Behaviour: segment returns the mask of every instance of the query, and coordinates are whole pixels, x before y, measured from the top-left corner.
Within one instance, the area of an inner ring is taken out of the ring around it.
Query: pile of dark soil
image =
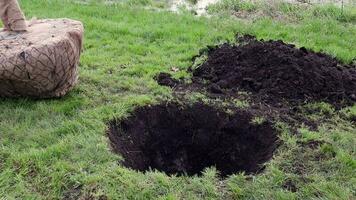
[[[120,121],[113,120],[109,124],[108,135],[110,139],[113,150],[124,157],[123,165],[127,167],[141,171],[145,171],[151,169],[155,169],[166,172],[168,174],[200,174],[203,169],[207,167],[214,166],[220,171],[222,176],[229,175],[237,172],[244,171],[250,173],[258,172],[263,168],[263,163],[269,160],[272,156],[277,144],[276,130],[272,127],[272,123],[266,120],[258,124],[252,123],[253,119],[253,115],[246,111],[237,111],[230,115],[223,111],[213,107],[198,103],[188,106],[184,106],[172,103],[158,105],[141,107],[136,109],[131,116],[124,120]]]
[[[317,53],[303,48],[297,49],[294,45],[286,44],[281,41],[260,41],[249,39],[248,43],[243,45],[233,45],[225,44],[209,50],[207,61],[193,71],[193,82],[207,86],[212,93],[230,93],[239,90],[245,90],[257,95],[267,102],[273,104],[284,100],[298,103],[310,101],[324,101],[332,103],[349,102],[356,102],[356,70],[355,66],[347,66],[342,64],[337,60],[328,55],[321,53]]]

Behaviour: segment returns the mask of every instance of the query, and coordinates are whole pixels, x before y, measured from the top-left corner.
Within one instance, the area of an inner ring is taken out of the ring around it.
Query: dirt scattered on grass
[[[201,51],[200,55],[194,56],[193,60],[200,62],[203,57],[207,57],[202,64],[194,64],[189,70],[192,74],[192,83],[187,83],[173,78],[168,74],[159,74],[157,80],[160,85],[168,86],[174,88],[174,96],[179,99],[183,95],[192,92],[204,93],[209,98],[222,100],[226,103],[235,99],[247,102],[251,105],[248,109],[260,115],[273,120],[285,122],[292,126],[293,132],[297,132],[297,127],[303,124],[315,131],[321,122],[309,119],[300,107],[305,104],[323,101],[329,103],[338,109],[356,103],[356,66],[343,64],[333,57],[323,53],[314,52],[303,47],[297,48],[291,44],[287,44],[281,41],[258,41],[254,36],[247,35],[236,37],[237,44],[225,44],[217,46],[209,46]],[[240,95],[242,92],[249,95]]]
[[[172,75],[171,74],[162,72],[163,73],[159,73],[155,78],[155,79],[159,85],[167,86],[169,87],[173,87],[177,86],[180,82],[179,80],[172,78]]]
[[[356,115],[354,115],[350,117],[350,121],[356,123]]]
[[[283,188],[289,191],[294,193],[298,191],[298,189],[296,185],[295,181],[292,180],[292,179],[289,179],[285,180],[282,186]]]
[[[193,70],[193,82],[199,84],[206,86],[211,93],[226,93],[227,95],[241,90],[250,92],[271,105],[275,105],[285,101],[298,104],[308,102],[325,101],[334,104],[356,102],[356,67],[344,65],[334,58],[326,54],[314,52],[303,47],[298,49],[294,45],[285,43],[281,41],[260,41],[253,39],[249,35],[247,44],[237,45],[224,44],[208,51],[208,59],[200,66]]]
[[[79,199],[80,195],[81,197],[82,189],[82,185],[76,185],[78,186],[74,186],[65,191],[63,195],[63,199],[68,200],[75,200]]]
[[[257,173],[263,168],[263,164],[271,158],[277,145],[277,134],[270,121],[265,120],[259,124],[253,124],[253,115],[247,111],[235,110],[234,114],[229,114],[222,110],[206,105],[199,103],[191,105],[181,105],[173,103],[159,105],[140,107],[135,110],[127,119],[119,121],[114,120],[109,123],[108,135],[114,152],[123,156],[124,160],[122,164],[127,167],[141,171],[145,171],[151,169],[155,169],[166,172],[168,174],[187,174],[189,175],[200,174],[204,168],[214,166],[219,170],[222,176],[229,175],[238,172],[244,171],[248,173]]]
[[[317,140],[311,140],[307,141],[300,141],[297,143],[303,146],[303,147],[307,147],[314,150],[320,148],[320,146],[326,143],[325,141]]]

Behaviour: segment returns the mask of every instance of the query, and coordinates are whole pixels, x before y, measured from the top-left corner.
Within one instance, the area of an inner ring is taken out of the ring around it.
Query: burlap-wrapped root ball
[[[83,30],[83,26],[81,22],[67,19],[48,20],[38,20],[28,23],[29,25],[27,32],[20,33],[10,32],[0,32],[0,97],[28,97],[41,98],[60,97],[66,94],[77,82],[78,77],[77,68],[82,47]]]

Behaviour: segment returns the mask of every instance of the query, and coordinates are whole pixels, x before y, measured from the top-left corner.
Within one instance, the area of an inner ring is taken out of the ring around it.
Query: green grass
[[[7,99],[0,99],[0,199],[37,199],[92,198],[97,199],[106,196],[110,199],[351,199],[355,197],[356,179],[354,175],[356,170],[355,151],[355,126],[346,120],[355,116],[356,105],[337,112],[324,104],[311,106],[312,109],[320,109],[319,116],[311,115],[310,119],[324,118],[324,112],[331,112],[331,116],[314,132],[302,127],[300,135],[292,135],[287,125],[282,123],[278,125],[283,143],[263,174],[252,176],[237,174],[225,180],[220,180],[215,169],[207,169],[202,177],[170,177],[158,172],[140,173],[116,165],[120,157],[111,153],[105,133],[106,123],[109,119],[124,117],[137,106],[155,103],[162,99],[171,99],[171,91],[164,87],[158,86],[152,78],[159,71],[169,71],[173,67],[179,68],[178,76],[187,76],[184,70],[192,64],[191,57],[207,46],[233,40],[235,33],[250,33],[264,39],[280,39],[313,49],[327,52],[346,62],[350,62],[356,56],[356,31],[354,19],[343,21],[321,14],[317,18],[304,19],[297,23],[263,18],[254,21],[215,17],[209,18],[199,18],[187,13],[180,15],[163,11],[155,12],[143,8],[148,1],[142,1],[143,7],[139,5],[119,4],[107,5],[93,1],[86,5],[65,0],[22,0],[21,4],[28,18],[55,18],[66,17],[83,21],[85,29],[84,51],[81,58],[80,69],[80,83],[64,98],[51,100]],[[306,148],[299,141],[306,141],[312,138],[317,138],[326,142],[323,146],[317,149]],[[287,181],[292,181],[298,188],[297,192],[291,192],[282,187]]]

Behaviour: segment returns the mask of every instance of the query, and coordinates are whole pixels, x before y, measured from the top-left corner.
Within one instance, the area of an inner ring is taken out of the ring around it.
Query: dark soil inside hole
[[[210,47],[207,53],[208,59],[201,65],[192,71],[194,76],[192,78],[194,87],[206,87],[210,92],[215,94],[234,95],[238,91],[246,91],[250,92],[257,98],[271,105],[277,105],[284,102],[301,104],[306,102],[325,101],[338,106],[346,104],[351,104],[356,101],[356,66],[352,65],[348,66],[341,63],[334,58],[326,54],[313,52],[302,47],[299,49],[291,44],[287,44],[281,41],[260,41],[256,40],[251,36],[237,38],[241,45],[235,45],[225,44],[215,47]],[[174,87],[178,82],[165,74],[165,76],[158,77],[159,83],[163,85],[171,86],[173,85],[164,83],[175,83]]]
[[[252,123],[253,119],[253,115],[246,111],[237,110],[234,114],[229,114],[216,108],[198,103],[188,106],[184,106],[172,103],[148,106],[138,108],[126,119],[119,121],[114,120],[109,123],[108,135],[110,139],[113,150],[124,157],[123,165],[127,167],[141,171],[145,171],[151,169],[156,169],[171,174],[200,174],[204,168],[215,166],[220,172],[222,176],[229,175],[238,172],[244,171],[248,173],[254,173],[258,172],[263,168],[263,164],[271,158],[277,145],[277,137],[276,132],[271,123],[267,120],[257,124]]]

